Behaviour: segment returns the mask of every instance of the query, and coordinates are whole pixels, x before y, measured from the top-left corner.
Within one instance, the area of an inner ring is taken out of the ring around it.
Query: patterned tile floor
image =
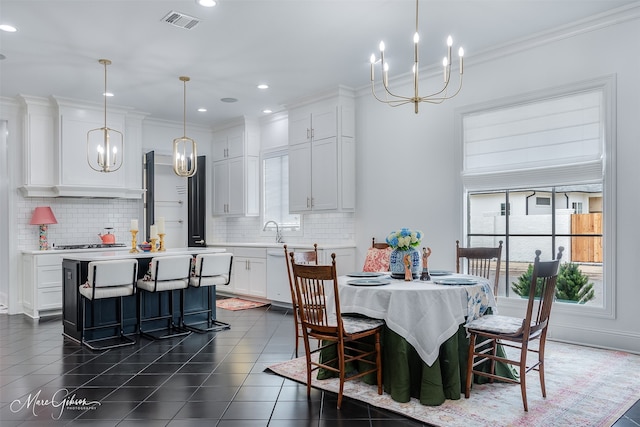
[[[345,397],[342,409],[336,410],[336,395],[313,389],[311,401],[306,399],[306,386],[263,371],[269,365],[292,357],[293,322],[290,311],[268,307],[239,311],[218,310],[218,318],[233,325],[230,330],[154,342],[142,338],[136,345],[103,352],[93,352],[63,338],[60,319],[35,322],[24,316],[0,314],[0,426],[5,427],[88,425],[93,427],[126,426],[269,426],[273,427],[296,426],[338,427],[419,426],[423,424]],[[640,402],[615,423],[615,427],[640,427]],[[56,402],[64,401],[67,406],[45,402],[57,396]],[[22,406],[11,403],[17,398],[23,402]],[[34,399],[30,402],[25,399],[30,395]]]

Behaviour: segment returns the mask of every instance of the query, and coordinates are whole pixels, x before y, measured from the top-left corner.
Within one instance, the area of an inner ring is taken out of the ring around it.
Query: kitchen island
[[[182,248],[168,250],[161,252],[147,252],[131,253],[123,251],[93,252],[86,252],[65,254],[62,263],[63,291],[63,335],[75,341],[80,343],[80,332],[84,323],[87,319],[92,319],[95,326],[112,324],[116,319],[116,299],[104,299],[95,301],[92,308],[91,304],[87,304],[84,319],[82,315],[82,304],[79,288],[88,278],[88,264],[92,261],[101,261],[133,258],[138,260],[138,278],[142,278],[148,270],[151,259],[157,257],[176,255],[192,255],[225,252],[222,248]],[[207,288],[194,288],[190,287],[184,290],[185,298],[184,302],[185,312],[196,311],[206,309],[208,293]],[[123,297],[123,314],[124,320],[123,329],[126,334],[133,334],[137,332],[137,302],[136,295]],[[158,294],[148,294],[140,316],[145,317],[157,316],[161,310],[164,313],[168,312],[168,301],[160,302]],[[109,335],[109,329],[92,331],[87,333],[87,339],[102,338]],[[176,295],[175,301],[179,301],[179,291],[174,291]],[[215,291],[212,296],[215,307]]]

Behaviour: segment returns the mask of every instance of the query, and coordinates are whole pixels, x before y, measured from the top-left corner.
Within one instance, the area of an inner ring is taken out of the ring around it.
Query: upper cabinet
[[[299,213],[318,211],[355,211],[355,125],[354,96],[352,92],[341,88],[338,92],[303,104],[299,104],[289,110],[289,211]]]
[[[213,139],[212,190],[212,212],[214,216],[259,216],[259,167],[260,131],[258,123],[250,120],[243,119],[240,123],[235,123],[216,131]]]
[[[107,126],[123,133],[125,150],[123,166],[117,171],[109,173],[97,172],[90,168],[87,159],[87,131],[104,127],[104,110],[102,106],[57,98],[22,97],[24,108],[24,142],[23,146],[24,172],[24,184],[20,189],[25,197],[57,197],[62,196],[120,198],[141,198],[143,192],[141,175],[142,161],[140,157],[141,133],[143,115],[116,108],[108,108]]]

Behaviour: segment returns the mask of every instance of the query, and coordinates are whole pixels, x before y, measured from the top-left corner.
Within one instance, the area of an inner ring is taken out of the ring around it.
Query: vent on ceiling
[[[187,29],[189,30],[194,28],[200,21],[199,19],[176,11],[170,11],[162,20],[165,22],[178,27]]]

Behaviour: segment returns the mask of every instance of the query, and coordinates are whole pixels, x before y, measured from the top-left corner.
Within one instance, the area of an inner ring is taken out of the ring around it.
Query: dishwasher
[[[275,305],[284,305],[290,307],[292,303],[290,287],[284,250],[280,248],[278,249],[267,249],[266,271],[267,275],[267,298]]]

